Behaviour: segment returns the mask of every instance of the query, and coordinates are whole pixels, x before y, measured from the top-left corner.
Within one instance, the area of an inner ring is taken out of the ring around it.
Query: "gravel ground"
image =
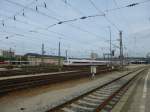
[[[132,64],[128,66],[126,66],[126,68],[131,69],[133,69],[139,67],[148,66],[145,64]]]
[[[122,72],[124,73],[116,72],[114,72],[101,75],[97,76],[96,77],[94,80],[90,80],[89,78],[80,79],[72,81],[68,81],[63,83],[47,85],[45,86],[38,87],[31,89],[22,90],[15,92],[10,93],[6,95],[0,97],[0,112],[45,112],[46,110],[66,101],[72,98],[88,91],[95,87],[96,87],[105,83],[113,79],[126,73],[128,72],[126,71]]]

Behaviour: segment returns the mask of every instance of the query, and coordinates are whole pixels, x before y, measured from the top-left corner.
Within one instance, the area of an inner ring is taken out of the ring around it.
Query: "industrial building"
[[[28,53],[23,56],[27,57],[27,59],[29,62],[29,64],[34,65],[39,65],[43,63],[46,64],[52,64],[57,65],[58,63],[59,58],[61,59],[61,66],[63,64],[63,60],[66,58],[61,56],[59,57],[59,56],[47,55],[43,55],[35,53]]]

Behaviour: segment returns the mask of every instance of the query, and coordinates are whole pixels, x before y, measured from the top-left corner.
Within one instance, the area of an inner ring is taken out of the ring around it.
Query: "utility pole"
[[[9,53],[9,55],[8,55],[10,59],[10,64],[12,64],[12,48],[10,48]]]
[[[42,53],[42,58],[41,59],[43,65],[44,63],[44,52],[45,54],[44,48],[44,44],[42,42],[42,49],[41,47]]]
[[[123,49],[122,36],[122,31],[119,32],[120,40],[120,66],[122,70],[123,68]]]
[[[66,58],[67,61],[68,59],[68,52],[69,51],[65,50]]]
[[[110,67],[112,64],[111,60],[112,62],[112,54],[111,43],[112,43],[111,36],[111,28],[112,27],[108,26],[109,31],[110,43]]]
[[[61,71],[61,50],[60,52],[61,48],[60,50],[61,44],[59,40],[58,52],[58,63],[59,71]]]

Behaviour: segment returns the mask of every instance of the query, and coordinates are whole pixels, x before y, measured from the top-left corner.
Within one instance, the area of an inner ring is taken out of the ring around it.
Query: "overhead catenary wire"
[[[87,33],[91,35],[95,35],[94,36],[99,38],[100,36],[97,35],[86,30],[74,25],[69,25],[72,26],[74,28],[75,28],[82,31]],[[81,19],[86,19],[86,17],[81,17]],[[94,17],[92,16],[87,16],[90,17]],[[61,24],[61,23],[62,22],[58,23]],[[63,21],[66,22],[68,21]],[[69,19],[69,21],[70,21],[70,20]]]
[[[81,17],[68,20],[60,21],[51,25],[46,28],[49,28],[55,26],[59,24],[68,23],[66,22],[71,22],[83,19],[92,18],[92,17],[105,16],[102,14],[98,14],[94,15],[84,16]],[[12,3],[17,5],[22,6],[22,5],[15,2],[11,2]],[[35,11],[31,8],[27,8],[30,9],[31,11]],[[58,20],[60,19],[53,17],[57,20]],[[9,1],[10,2],[10,0],[6,0]],[[43,12],[43,14],[44,14],[44,13]],[[16,20],[16,19],[15,18],[15,20]],[[26,22],[26,24],[27,24],[27,23]]]
[[[27,36],[20,34],[11,32],[8,32],[6,33],[10,35],[8,35],[3,38],[0,39],[8,39],[15,37],[19,37],[22,37],[19,39],[23,39],[23,37],[29,37],[31,36]],[[35,42],[35,38],[33,42],[32,40],[32,43],[38,45],[36,41]],[[31,43],[31,38],[30,40],[28,39],[25,41],[30,41]],[[15,40],[13,39],[14,42],[16,42],[16,39],[16,38],[15,39]],[[4,31],[3,30],[3,32],[4,32]],[[32,39],[33,39],[33,38],[32,37]],[[17,38],[17,40],[18,40],[18,39]],[[9,40],[7,40],[7,41],[8,41]],[[11,41],[12,41],[12,40],[11,39]],[[6,42],[6,41],[5,40],[5,42]]]
[[[70,24],[70,26],[76,29],[81,30],[81,31],[89,34],[99,39],[100,39],[101,36],[98,35],[94,33],[90,32],[87,30],[81,28],[81,27]]]
[[[21,36],[23,35],[17,35],[19,36],[26,37],[25,35]],[[49,38],[51,36],[48,35],[44,35],[47,36]],[[60,37],[59,35],[58,39]],[[65,34],[64,36],[66,37]],[[28,37],[30,36],[26,36]],[[78,42],[80,42],[79,40]],[[63,38],[63,40],[64,40],[64,39]],[[68,41],[68,40],[67,39],[67,41]],[[36,42],[36,41],[35,40],[35,42]]]
[[[7,32],[7,35],[9,33],[10,35],[6,37],[11,38],[12,38],[16,36],[19,37],[23,37],[19,39],[22,39],[27,37],[28,38],[32,36],[28,36],[20,34],[13,33],[11,32]],[[34,38],[34,43],[32,44],[36,43],[35,44],[38,45],[37,43],[40,43],[36,41],[34,37],[33,40]],[[66,49],[67,48],[62,49],[65,51]],[[47,37],[49,38],[48,34]],[[30,41],[32,40],[27,40]],[[16,42],[15,40],[14,42]],[[15,39],[16,39],[16,38],[15,37]],[[14,39],[13,38],[13,40],[14,40]],[[64,40],[64,39],[63,38],[63,40]],[[67,41],[68,41],[68,40],[67,39]],[[78,40],[78,42],[79,42],[79,41]]]
[[[70,41],[70,36],[62,34],[63,33],[54,32],[56,31],[51,31],[47,30],[48,32],[52,32],[53,34],[57,34],[57,36],[55,35],[51,35],[44,33],[38,32],[40,31],[31,30],[29,31],[24,32],[24,34],[14,33],[12,34],[14,35],[23,36],[21,37],[26,37],[26,34],[31,33],[36,33],[34,34],[38,33],[39,34],[47,37],[47,39],[50,37],[55,38],[55,36],[58,40],[60,37],[65,41],[73,42],[72,41],[71,39]],[[78,41],[77,42],[84,44],[85,44],[85,43]],[[68,39],[62,38],[63,37],[68,37]],[[17,27],[12,27],[13,29]],[[7,31],[2,31],[5,32]],[[11,32],[6,32],[9,33]],[[19,29],[21,29],[20,27]],[[29,37],[28,35],[27,37]],[[7,29],[7,26],[6,27]],[[23,30],[23,29],[22,28],[22,30]],[[31,36],[30,35],[30,37],[31,37]]]
[[[65,1],[67,0],[60,0],[67,5],[76,12],[81,15],[84,15],[81,11],[76,8],[68,2]]]
[[[59,21],[57,24],[60,24],[68,22],[76,21],[78,19],[76,18],[74,19],[63,21]],[[79,19],[86,19],[88,17],[80,17],[82,18],[77,18]],[[56,24],[54,24],[50,26],[55,26]],[[16,17],[14,15],[14,17],[16,21]],[[90,17],[95,17],[93,16],[87,16]],[[6,0],[9,1],[11,0]],[[95,16],[97,16],[96,14]],[[58,18],[57,20],[59,20]],[[13,1],[13,3],[14,3],[14,2]],[[94,5],[94,4],[93,3],[93,5]]]
[[[32,36],[28,36],[28,35],[17,34],[19,33],[9,32],[7,31],[7,32],[6,31],[3,31],[3,32],[6,32],[7,34],[10,34],[4,38],[3,39],[6,39],[6,37],[9,37],[7,38],[8,40],[9,38],[13,38],[13,37],[22,37],[19,39],[30,38],[30,39],[27,39],[26,41],[31,41],[31,39],[34,40],[32,41],[32,45],[38,45],[42,43],[39,43],[36,38],[31,38]],[[16,42],[16,38],[15,38],[15,40],[13,39],[15,43]],[[47,36],[48,38],[47,39],[49,38],[49,36]],[[2,38],[1,38],[2,39]],[[12,40],[11,40],[12,41]],[[68,41],[68,40],[67,41]],[[48,45],[49,45],[49,44]]]
[[[111,21],[105,14],[105,12],[101,11],[95,4],[92,0],[88,0],[91,4],[100,14],[104,14],[105,16],[104,17],[113,27],[114,25],[114,28],[118,30],[119,32],[119,30],[118,26]]]
[[[22,34],[17,34],[18,35],[23,37],[25,37],[25,36],[27,33],[32,32],[36,34],[37,33],[42,35],[48,37],[47,40],[49,37],[56,37],[57,38],[63,37],[63,40],[67,41],[72,42],[72,40],[69,39],[71,37],[67,35],[53,31],[48,30],[48,32],[51,32],[58,35],[58,36],[55,36],[54,35],[52,36],[53,35],[45,34],[45,33],[42,33],[38,31],[35,31],[34,30],[33,31],[31,30],[29,32],[24,32],[25,35],[22,36]],[[89,32],[85,30],[82,29],[84,32],[91,34],[91,35],[94,35],[94,34],[92,34]],[[85,42],[76,41],[82,44],[87,44]],[[66,40],[65,37],[69,37]],[[98,37],[98,35],[95,34],[95,36],[97,36]],[[16,35],[16,33],[13,34]],[[14,29],[14,26],[13,29]],[[29,37],[29,36],[26,36]],[[6,26],[7,27],[7,26]],[[76,28],[76,27],[75,27]],[[78,28],[78,27],[77,28]],[[19,28],[20,29],[20,28]],[[69,40],[68,39],[69,39]]]
[[[71,21],[66,21],[66,23],[69,22],[73,22]],[[65,23],[65,22],[64,21],[64,23]]]
[[[74,18],[69,20],[60,21],[56,23],[52,24],[46,28],[50,28],[54,26],[66,23],[71,22],[72,22],[85,19],[96,17],[102,16],[106,16],[103,14],[94,14],[96,15],[83,16],[78,18]]]
[[[90,34],[91,35],[96,37],[100,37],[99,35],[96,35],[97,34],[92,33],[84,29],[74,25],[69,24],[69,26],[73,27],[74,28],[78,30],[81,30],[83,32]],[[66,35],[61,34],[53,31],[47,30],[48,32],[51,32],[60,35],[60,36],[66,37]],[[20,22],[26,24],[26,23],[18,20],[15,21]],[[33,24],[30,24],[28,23],[28,25],[33,25]],[[45,30],[47,29],[39,28]],[[35,32],[39,33],[38,31]],[[34,25],[35,27],[38,27]],[[11,19],[11,18],[10,18]],[[68,36],[67,36],[68,37]]]
[[[34,0],[25,6],[19,11],[14,14],[14,16],[16,16],[20,14],[21,12],[24,17],[24,9],[27,8],[27,7],[35,2],[35,0]],[[6,21],[8,18],[5,19],[5,20]]]
[[[75,26],[72,25],[72,27],[77,28],[85,32],[89,33],[89,32],[79,27],[79,28]],[[106,17],[107,21],[108,21],[112,24],[118,29],[116,25],[113,23],[107,18]],[[97,11],[98,9],[92,1],[90,1],[95,8],[97,8]],[[76,12],[80,12],[81,11],[76,8],[75,10]],[[105,17],[105,13],[102,12],[101,14]],[[85,18],[87,17],[83,16],[82,19],[87,19]],[[70,3],[67,3],[69,2],[65,3],[67,5]],[[98,37],[95,33],[94,35],[97,37]],[[63,0],[62,0],[63,2],[65,1]],[[85,14],[81,14],[83,15]]]
[[[18,13],[14,14],[13,18],[12,16],[13,20],[21,22],[25,24],[26,24],[30,25],[26,22],[17,20],[16,16],[20,14],[19,13],[17,14]],[[24,12],[25,8],[27,8],[27,6],[29,6],[29,4],[26,6],[25,6],[22,8],[24,9],[18,12],[23,13],[19,16],[21,16],[21,15],[25,18],[27,18],[25,15],[25,10]],[[6,16],[8,17],[4,16],[8,19],[11,19],[11,17]],[[16,3],[18,7],[18,5],[21,6],[19,5],[23,6],[20,4]],[[36,8],[37,12],[38,10],[37,6],[38,7],[36,4]],[[30,3],[30,5],[32,4],[35,2],[31,2],[33,3]],[[11,2],[8,0],[11,4],[12,2]],[[57,18],[54,19],[59,20]],[[34,1],[35,1],[36,0],[34,0]],[[14,3],[15,2],[13,2],[13,3]],[[45,2],[44,1],[44,3],[45,3]],[[47,9],[47,8],[46,7],[46,9]],[[49,10],[49,9],[48,8],[48,10]],[[22,11],[23,12],[21,12],[21,11]],[[28,19],[29,19],[30,18],[28,18]]]
[[[26,21],[22,21],[22,20],[16,18],[16,16],[15,16],[12,18],[2,14],[0,14],[1,16],[5,17],[10,20],[14,20],[14,22],[16,22],[21,23],[26,25],[35,26],[35,24],[34,24],[30,22],[30,23]],[[6,26],[6,21],[5,21],[1,22],[4,23],[5,22],[4,24],[1,25]]]
[[[116,0],[113,0],[114,4],[118,7],[116,8],[119,8],[118,4]]]
[[[16,2],[10,0],[4,0],[6,1],[13,4],[19,6],[19,7],[24,7],[24,11],[26,9],[26,10],[29,10],[33,12],[36,12],[38,14],[42,15],[42,16],[48,17],[48,18],[59,21],[59,19],[55,18],[55,17],[48,15],[38,10],[37,6],[36,6],[36,10],[34,10],[33,8],[30,8],[30,7],[25,7],[25,6]],[[38,10],[38,11],[37,10]]]
[[[150,0],[144,0],[146,1],[137,2],[126,5],[115,8],[108,9],[103,11],[104,12],[110,12],[123,9],[126,8],[134,7],[135,6],[140,5],[145,3],[150,2]]]
[[[120,16],[123,21],[124,19],[124,23],[125,22],[127,27],[128,27],[129,30],[131,28],[129,26],[126,22],[126,17],[122,11],[122,9],[120,13],[122,15]],[[119,8],[119,6],[116,0],[113,0],[114,3],[117,8]]]
[[[108,12],[120,9],[124,8],[131,7],[141,4],[148,2],[150,2],[150,0],[148,0],[141,2],[135,3],[131,3],[131,4],[116,8],[110,9],[103,11],[100,10],[95,4],[92,0],[89,0],[89,1],[96,10],[101,14],[103,15],[98,15],[97,13],[97,16],[95,15],[89,16],[85,16],[78,18],[76,18],[68,20],[60,21],[57,23],[50,25],[49,28],[59,24],[63,24],[63,23],[76,21],[80,19],[86,19],[91,17],[103,16],[104,16],[104,19],[105,17],[107,21],[111,24],[119,31],[120,29],[116,26],[118,25],[116,25],[106,16],[105,12]],[[66,4],[68,4],[67,2]]]
[[[78,19],[85,19],[93,17],[102,16],[104,15],[102,15],[98,14],[100,15],[95,15],[83,16],[79,18],[71,19],[73,20],[61,21],[57,23],[60,24],[67,22],[74,21]],[[69,25],[75,28],[79,30],[80,29],[81,31],[81,28],[78,27],[78,28],[75,27],[75,25],[73,26],[73,25]],[[88,31],[82,29],[83,33],[84,32],[88,32],[87,33],[91,34],[93,33],[89,33]],[[57,20],[58,20],[58,19],[57,18]],[[54,23],[54,25],[55,25],[55,24]]]
[[[92,5],[98,12],[102,14],[103,17],[104,15],[104,19],[105,17],[107,21],[112,25],[119,31],[120,30],[117,26],[117,25],[114,24],[105,14],[105,12],[108,12],[120,9],[130,7],[132,7],[143,3],[150,2],[150,0],[147,0],[142,2],[134,3],[120,7],[106,10],[105,11],[101,11],[95,4],[92,0],[89,0],[89,1]],[[75,18],[70,20],[60,21],[57,23],[50,25],[49,28],[59,24],[64,24],[62,23],[77,21],[75,20],[90,18],[88,17],[84,16],[86,17],[77,18],[79,19]],[[101,16],[100,14],[99,16]],[[94,15],[93,16],[94,18]]]
[[[81,17],[69,20],[63,21],[58,22],[58,24],[60,24],[70,22],[76,21],[80,19],[85,19],[93,17],[102,16],[106,16],[102,14],[96,14],[98,15],[94,14],[96,15],[85,16],[81,16]],[[99,35],[92,33],[86,30],[74,25],[70,24],[67,24],[70,26],[78,30],[82,30],[80,31],[85,32],[91,35],[94,35],[96,37],[101,37]],[[79,10],[75,9],[73,10],[77,12],[81,12]],[[68,5],[70,3],[66,2],[68,3],[64,3]],[[54,26],[57,24],[54,24],[50,26]],[[63,0],[61,1],[65,2]],[[71,5],[70,6],[71,8]],[[76,10],[77,10],[78,11],[76,11]],[[80,13],[80,14],[81,14],[82,13]]]
[[[100,38],[100,36],[90,32],[77,26],[69,24],[69,26],[70,26],[78,30],[82,30],[81,31],[89,34],[98,38],[99,36]],[[62,36],[60,37],[68,37],[68,35],[64,35],[64,34],[52,31],[48,30],[46,31],[54,33],[58,35],[60,36],[58,37]],[[36,31],[36,33],[43,34],[43,35],[45,34],[38,32],[40,31]],[[24,22],[18,21],[17,19],[17,22],[25,23]],[[46,30],[46,29],[41,28],[41,29]],[[30,25],[29,22],[28,25]],[[36,25],[35,27],[37,27]],[[33,32],[35,32],[34,30]],[[32,24],[31,23],[31,25],[32,25]],[[30,32],[31,32],[31,31],[30,30]]]
[[[42,12],[36,11],[34,9],[26,7],[23,5],[19,4],[19,3],[8,0],[6,0],[6,1],[21,7],[25,7],[25,9],[27,9],[31,11],[36,12],[42,15],[50,18],[58,21],[58,22],[53,24],[49,26],[49,28],[54,26],[68,22],[72,22],[83,18],[85,19],[88,18],[91,16],[88,17],[88,16],[85,18],[84,17],[76,18],[68,20],[61,21],[58,19],[52,16],[46,14]],[[108,12],[120,9],[130,7],[144,3],[149,2],[150,2],[150,0],[147,0],[142,2],[134,3],[120,7],[106,10],[104,11],[102,11],[98,8],[97,7],[92,0],[89,0],[90,3],[94,6],[96,10],[104,15],[105,15],[105,12]],[[106,18],[107,18],[106,20],[111,24],[117,29],[118,30],[118,28],[116,28],[116,24],[115,27],[114,24],[113,25],[111,20],[111,23],[110,20],[108,20],[108,17],[104,16]],[[95,16],[96,17],[99,15]],[[99,16],[101,16],[100,14]],[[94,18],[94,15],[93,16]]]

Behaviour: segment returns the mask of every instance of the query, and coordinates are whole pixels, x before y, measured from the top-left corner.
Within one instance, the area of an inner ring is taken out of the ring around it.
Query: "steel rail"
[[[143,68],[140,70],[135,70],[128,73],[113,80],[107,83],[102,85],[99,87],[93,89],[93,90],[86,92],[86,93],[76,97],[64,103],[54,107],[48,110],[47,112],[62,112],[60,111],[66,112],[63,110],[62,109],[70,108],[74,102],[75,105],[72,106],[77,106],[77,108],[81,109],[81,112],[98,112],[104,108],[112,98],[114,98],[116,95],[117,94],[124,88],[128,85],[128,83],[132,81],[133,79],[144,71],[146,70]],[[78,101],[82,101],[82,99],[83,99],[91,94],[92,94],[96,91],[101,90],[99,89],[104,88],[110,85],[115,82],[116,82],[125,77],[128,76],[133,73],[137,72],[138,71],[135,76],[131,78],[126,82],[124,82],[126,83],[120,86],[122,87],[119,87],[116,91],[111,94],[103,101],[93,110],[92,111],[87,109],[87,108],[91,109],[89,108],[92,105],[94,105],[94,103],[90,105],[89,103],[91,102],[86,102],[86,105],[89,105],[89,107],[88,106],[85,106],[83,110],[82,106],[80,106],[80,103],[78,106]],[[74,109],[73,112],[80,112],[80,110],[76,110],[73,108]],[[70,111],[69,109],[66,111]]]
[[[2,94],[16,90],[21,89],[29,88],[33,87],[38,86],[49,84],[61,82],[65,81],[70,80],[81,78],[88,77],[90,76],[90,73],[87,71],[78,71],[80,72],[69,73],[65,73],[50,75],[33,76],[31,77],[24,77],[13,79],[0,80],[0,94]],[[99,73],[108,72],[110,71],[106,69],[107,70],[103,70],[99,71]]]

